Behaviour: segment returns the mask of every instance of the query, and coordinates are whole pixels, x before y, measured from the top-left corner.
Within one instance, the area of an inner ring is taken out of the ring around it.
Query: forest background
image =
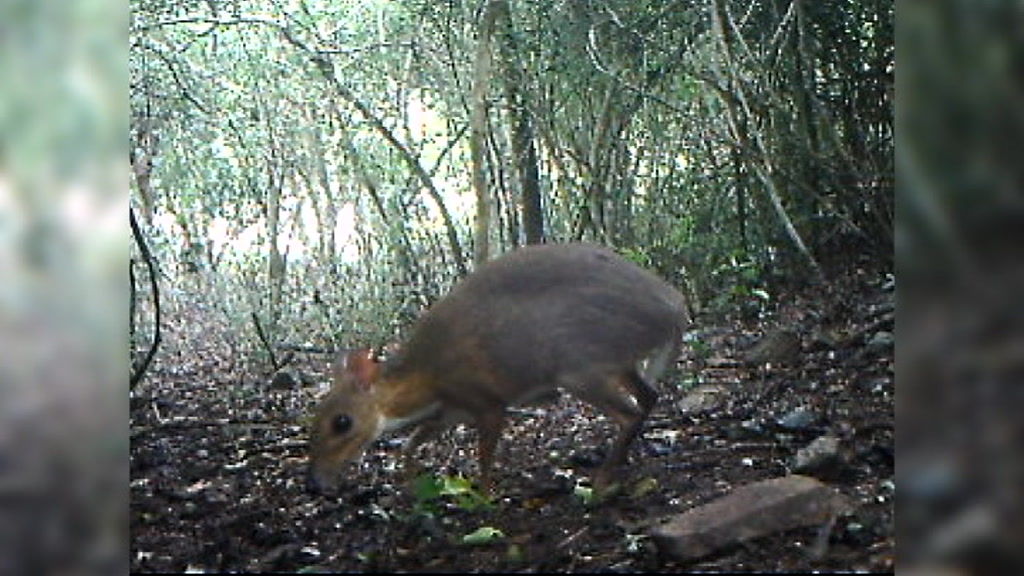
[[[128,5],[107,0],[28,0],[3,3],[4,50],[0,55],[0,235],[0,274],[5,279],[0,302],[0,366],[4,370],[0,425],[0,453],[9,465],[2,474],[24,488],[5,501],[0,529],[19,538],[2,538],[2,559],[37,558],[40,566],[94,567],[98,557],[127,564],[126,543],[100,539],[106,525],[127,533],[125,515],[97,515],[94,502],[128,503],[122,486],[127,473],[125,366],[128,285],[124,267],[131,240],[126,218],[130,171],[124,168],[129,149]],[[1017,160],[1022,124],[1020,14],[1015,2],[944,1],[901,1],[895,30],[900,44],[898,84],[896,261],[900,270],[900,341],[929,337],[931,345],[900,356],[901,402],[954,398],[963,385],[990,381],[991,402],[971,407],[972,417],[994,421],[1013,431],[1015,418],[999,407],[1014,407],[1010,376],[1021,361],[1020,354],[992,354],[1019,340],[1022,323],[1010,314],[1020,309],[1010,298],[1018,293],[1021,165]],[[978,441],[965,433],[965,443],[952,444],[939,439],[915,452],[901,451],[901,479],[919,477],[913,456],[927,451],[955,456],[977,449]],[[964,365],[973,362],[978,369],[937,383],[903,370],[907,367]],[[929,421],[942,420],[949,431],[968,431],[961,412],[947,408],[932,413]],[[990,465],[1019,471],[1019,442]],[[991,327],[985,337],[956,328],[969,317]],[[82,444],[106,446],[104,458],[79,458]],[[93,479],[96,491],[82,492],[65,478]],[[1020,531],[1001,523],[1002,535],[1019,541]],[[45,526],[57,527],[57,537],[40,538]],[[900,544],[918,540],[921,534],[909,534]]]

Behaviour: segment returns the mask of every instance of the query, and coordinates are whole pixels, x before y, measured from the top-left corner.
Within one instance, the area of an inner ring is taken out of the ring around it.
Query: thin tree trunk
[[[333,68],[326,59],[316,60],[324,77],[331,83],[335,90],[345,101],[349,102],[396,151],[413,173],[419,180],[435,203],[445,226],[448,243],[453,256],[453,261],[460,276],[465,276],[467,272],[463,251],[453,221],[440,193],[429,175],[409,149],[399,141],[392,131],[386,127],[381,119],[377,117],[369,107],[361,101],[346,87],[338,80],[334,73]]]
[[[748,163],[762,183],[769,200],[776,214],[797,250],[803,255],[819,281],[825,281],[824,273],[806,246],[785,209],[781,200],[775,178],[776,171],[769,152],[756,128],[748,132],[737,118],[741,113],[736,109],[738,105],[745,119],[750,119],[754,116],[748,104],[742,81],[732,81],[737,69],[731,53],[731,41],[736,29],[727,10],[724,0],[712,0],[713,24],[724,62],[717,72],[721,78],[727,80],[723,86],[734,86],[734,93],[722,99],[725,104],[725,114],[732,136],[741,149],[754,152],[758,157],[750,157]]]
[[[478,266],[488,259],[490,248],[489,244],[491,203],[486,169],[487,101],[492,65],[492,56],[491,45],[497,16],[504,7],[502,0],[490,0],[485,9],[478,28],[477,48],[474,62],[470,141],[473,186],[476,196],[476,214],[474,240],[474,261]]]
[[[136,145],[129,150],[129,160],[131,167],[131,172],[135,179],[143,220],[147,225],[152,223],[156,200],[154,191],[151,184],[151,180],[154,164],[159,148],[159,135],[151,129],[150,125],[155,121],[148,115],[140,121],[140,126],[136,132]]]
[[[511,140],[514,166],[519,184],[521,203],[522,224],[525,235],[525,244],[538,244],[544,241],[544,228],[539,179],[538,159],[534,139],[533,126],[525,105],[525,100],[520,87],[524,85],[524,74],[518,64],[518,52],[508,0],[504,0],[505,4],[504,15],[505,29],[501,44],[504,68],[504,80],[508,105],[508,111],[511,127]]]
[[[277,321],[280,315],[280,310],[282,299],[282,286],[284,274],[284,259],[281,254],[278,239],[280,224],[280,198],[284,180],[283,175],[272,175],[267,197],[268,246],[269,250],[267,265],[267,280],[270,291],[269,316],[271,333],[276,333]]]
[[[749,245],[747,229],[747,187],[748,181],[746,176],[742,170],[742,162],[738,150],[733,149],[732,154],[734,176],[734,180],[736,188],[736,210],[739,247],[744,257],[747,257],[749,253]]]
[[[352,165],[358,181],[369,196],[374,207],[390,236],[392,232],[397,234],[397,246],[401,252],[399,259],[403,264],[409,278],[419,278],[423,276],[420,267],[419,260],[413,257],[412,243],[408,235],[408,229],[405,225],[393,226],[391,220],[379,191],[379,187],[373,176],[365,167],[353,144],[349,132],[343,128],[340,132],[340,141],[348,160]]]
[[[306,110],[306,117],[310,127],[308,134],[309,143],[313,153],[312,161],[315,169],[316,179],[322,194],[322,201],[315,191],[315,187],[310,183],[310,199],[317,218],[319,235],[318,255],[322,265],[333,270],[336,263],[337,248],[334,233],[336,225],[337,211],[334,194],[328,173],[323,140],[320,128],[312,108]]]

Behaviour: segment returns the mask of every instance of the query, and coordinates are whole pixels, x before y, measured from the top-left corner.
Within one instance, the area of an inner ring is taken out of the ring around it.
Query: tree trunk
[[[277,323],[280,314],[282,297],[282,288],[285,264],[278,243],[278,237],[280,225],[280,198],[284,180],[283,175],[272,175],[267,197],[268,244],[269,252],[267,268],[267,279],[270,292],[269,319],[270,333],[276,333]]]
[[[308,124],[310,128],[307,133],[313,156],[312,161],[315,171],[317,183],[323,196],[318,196],[315,187],[310,183],[309,197],[318,222],[318,231],[319,241],[317,249],[318,258],[321,265],[330,270],[335,270],[337,249],[334,232],[336,228],[337,206],[328,173],[326,157],[321,130],[313,109],[309,107],[306,111]]]
[[[539,179],[538,159],[534,139],[533,125],[525,105],[525,98],[520,88],[525,85],[523,70],[518,65],[519,57],[508,0],[504,0],[505,6],[503,10],[505,28],[501,43],[502,61],[504,68],[503,78],[505,85],[509,119],[511,127],[511,142],[513,157],[513,163],[519,185],[521,213],[526,244],[538,244],[544,241],[544,228]]]
[[[732,156],[734,176],[734,180],[736,188],[736,205],[737,227],[739,247],[744,258],[748,257],[749,251],[749,245],[747,229],[747,189],[748,181],[746,175],[742,169],[743,165],[738,150],[733,149]]]
[[[156,203],[155,193],[152,187],[151,180],[154,164],[159,148],[159,135],[149,127],[153,120],[150,116],[140,121],[140,126],[136,132],[136,141],[129,151],[129,160],[131,167],[131,172],[134,177],[139,198],[143,221],[151,225]]]
[[[474,263],[479,266],[488,259],[490,250],[489,244],[491,205],[486,166],[487,116],[487,101],[492,65],[492,54],[491,47],[496,18],[505,5],[501,0],[490,0],[485,9],[478,27],[478,36],[473,75],[470,145],[473,187],[476,195],[476,214],[474,240]]]

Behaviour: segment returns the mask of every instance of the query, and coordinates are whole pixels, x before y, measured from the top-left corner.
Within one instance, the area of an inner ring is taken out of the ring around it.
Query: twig
[[[255,311],[251,312],[251,317],[256,329],[259,338],[268,354],[269,354],[273,372],[276,372],[280,367],[273,349]]]
[[[278,350],[313,354],[333,354],[337,353],[337,350],[315,346],[291,344],[279,344],[277,347]]]
[[[579,530],[566,538],[555,547],[559,549],[565,548],[569,546],[577,540],[585,533],[589,530],[589,526],[585,526]]]

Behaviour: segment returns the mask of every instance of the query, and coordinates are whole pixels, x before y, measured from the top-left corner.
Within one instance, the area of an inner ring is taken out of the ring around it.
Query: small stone
[[[276,389],[285,390],[297,387],[297,382],[294,376],[288,371],[283,370],[276,373],[273,377],[271,383],[271,388]]]
[[[755,419],[749,419],[744,421],[740,423],[741,428],[752,432],[763,433],[763,428],[760,423],[760,422]]]
[[[777,420],[777,424],[781,427],[788,430],[803,430],[808,428],[816,422],[818,418],[816,414],[807,407],[802,406],[796,408]]]
[[[715,385],[703,385],[693,390],[677,403],[677,407],[682,414],[696,414],[705,412],[721,404],[726,391],[723,387]]]
[[[879,331],[873,335],[867,344],[867,349],[872,352],[884,352],[891,348],[895,345],[895,337],[891,332],[885,331]]]
[[[838,470],[842,464],[839,449],[839,439],[827,434],[816,439],[807,446],[797,452],[794,461],[794,471],[815,475],[833,476]]]
[[[745,354],[744,359],[748,365],[757,365],[766,363],[781,364],[793,364],[799,360],[801,349],[801,340],[797,334],[788,330],[776,330],[769,333],[759,342]]]

